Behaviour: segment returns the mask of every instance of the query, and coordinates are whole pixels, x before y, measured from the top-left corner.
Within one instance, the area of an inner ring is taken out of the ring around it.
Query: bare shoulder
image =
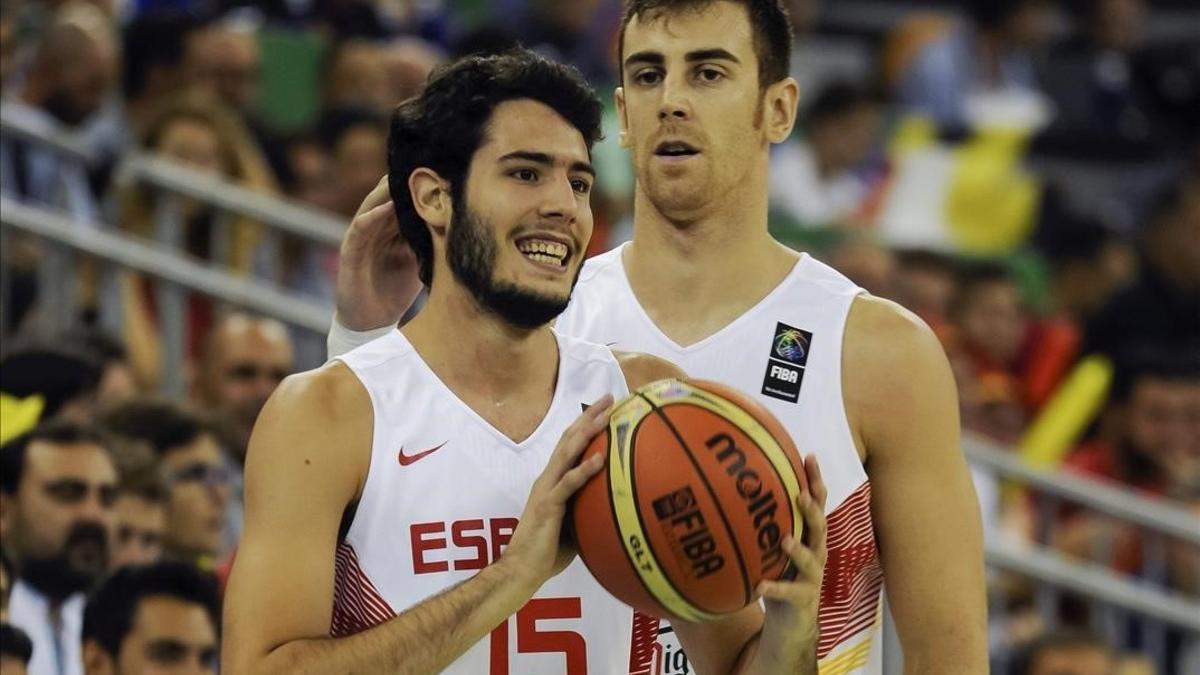
[[[298,462],[330,471],[326,475],[333,479],[365,476],[369,462],[373,429],[373,411],[368,392],[349,368],[339,361],[333,361],[317,369],[290,376],[281,383],[263,408],[252,435],[247,460],[247,473],[268,464],[273,475]]]
[[[855,434],[870,450],[872,431],[883,434],[895,432],[894,425],[914,422],[920,415],[958,414],[953,378],[943,347],[929,326],[912,312],[892,301],[865,296],[855,299],[847,319],[843,349],[843,395]]]
[[[632,390],[661,379],[686,377],[684,371],[670,361],[649,354],[634,352],[623,352],[615,351],[614,355],[622,369],[629,387]]]
[[[856,299],[851,307],[846,325],[843,349],[844,377],[848,383],[870,382],[876,385],[892,379],[888,374],[907,373],[923,366],[946,362],[944,351],[939,341],[927,324],[916,315],[899,304],[886,299],[864,296]],[[883,367],[883,372],[874,371],[874,367]]]

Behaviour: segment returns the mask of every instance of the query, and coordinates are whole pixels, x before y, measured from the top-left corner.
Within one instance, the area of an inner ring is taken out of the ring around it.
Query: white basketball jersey
[[[557,335],[560,362],[554,397],[545,418],[529,438],[517,444],[487,423],[443,384],[400,331],[394,331],[341,357],[368,390],[374,414],[374,432],[369,473],[350,527],[337,551],[335,593],[331,635],[342,636],[365,630],[467,579],[498,558],[513,534],[534,479],[542,472],[563,431],[580,415],[584,406],[608,392],[619,398],[629,393],[623,374],[610,349]],[[608,675],[646,672],[658,621],[639,616],[602,589],[578,559],[566,571],[547,582],[527,605],[454,662],[445,672],[466,675]]]
[[[651,353],[679,365],[688,375],[731,385],[755,397],[784,424],[801,453],[816,453],[827,488],[828,556],[821,598],[818,655],[821,675],[882,673],[881,639],[875,639],[880,623],[882,576],[870,513],[870,485],[854,444],[843,403],[841,376],[843,332],[851,303],[863,290],[837,272],[804,253],[791,272],[767,297],[721,330],[696,344],[681,347],[661,332],[639,304],[624,272],[623,246],[586,261],[570,305],[555,326],[561,333],[608,345],[614,350]],[[664,623],[653,672],[664,675],[689,672],[690,666]]]

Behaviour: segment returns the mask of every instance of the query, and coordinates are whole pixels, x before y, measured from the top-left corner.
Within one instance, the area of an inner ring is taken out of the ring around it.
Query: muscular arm
[[[807,530],[816,534],[813,538],[819,553],[815,556],[803,546],[797,545],[795,551],[789,551],[801,572],[795,582],[769,584],[763,589],[770,612],[766,615],[758,602],[716,621],[704,623],[672,621],[672,626],[690,662],[698,673],[728,673],[742,675],[765,673],[785,673],[789,675],[816,674],[817,602],[824,558],[824,488],[814,463],[805,462],[810,484],[817,499],[808,496],[803,504]],[[683,371],[668,361],[644,354],[616,353],[631,391],[658,379],[687,377]]]
[[[918,318],[892,302],[862,297],[854,302],[847,322],[843,368],[844,395],[857,443],[866,449],[866,469],[872,484],[872,515],[876,526],[887,591],[904,653],[906,673],[987,673],[986,598],[979,506],[960,444],[957,398],[954,381],[941,345]]]
[[[334,579],[334,555],[339,524],[344,508],[359,496],[368,468],[372,434],[371,404],[364,389],[344,365],[335,362],[319,370],[287,379],[267,404],[252,436],[246,470],[246,526],[226,595],[223,670],[229,673],[433,673],[441,670],[527,601],[534,591],[524,575],[510,574],[507,556],[469,580],[423,602],[378,626],[346,638],[329,638]]]

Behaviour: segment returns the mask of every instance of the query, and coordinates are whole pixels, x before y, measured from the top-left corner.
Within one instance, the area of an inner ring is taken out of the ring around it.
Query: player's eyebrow
[[[519,160],[531,162],[545,166],[553,167],[558,163],[555,156],[548,153],[534,151],[518,150],[506,154],[498,158],[500,162]],[[569,171],[586,173],[590,175],[594,178],[596,174],[594,167],[589,162],[575,161],[569,165]]]
[[[717,48],[710,48],[688,52],[685,56],[685,60],[689,62],[708,61],[729,61],[736,64],[741,64],[740,60],[733,54],[725,49]]]
[[[654,51],[640,51],[627,56],[624,62],[624,67],[629,68],[636,65],[657,65],[662,66],[665,62],[665,58],[662,53]]]

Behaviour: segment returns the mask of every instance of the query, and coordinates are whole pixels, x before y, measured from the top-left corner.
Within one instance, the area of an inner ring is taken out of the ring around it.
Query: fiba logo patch
[[[778,330],[774,342],[774,355],[778,358],[797,364],[804,364],[808,353],[809,341],[811,335],[803,331],[787,327],[783,324],[778,324],[783,330]]]
[[[805,368],[811,349],[812,333],[780,322],[777,326],[771,345],[766,372],[761,394],[793,403],[797,402]]]

